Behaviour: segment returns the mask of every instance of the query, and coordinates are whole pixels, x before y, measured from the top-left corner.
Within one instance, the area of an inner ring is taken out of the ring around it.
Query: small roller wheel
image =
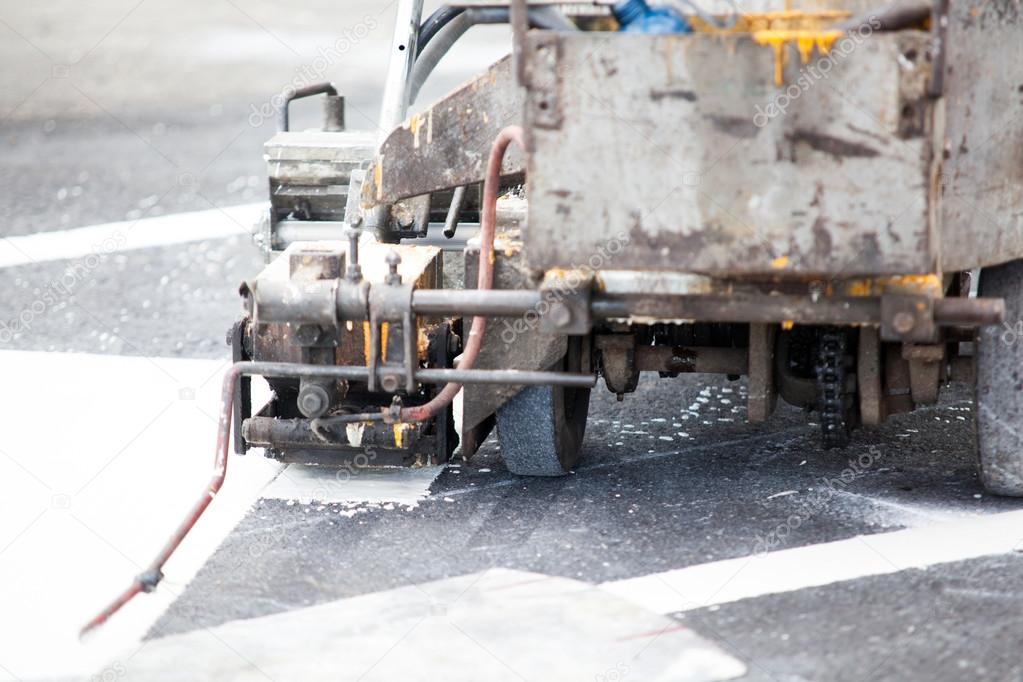
[[[1023,318],[1023,261],[1018,260],[981,270],[978,287],[980,296],[1003,298],[1005,302],[1005,324],[981,328],[976,346],[976,389],[975,412],[979,477],[985,489],[994,494],[1023,497],[1023,338],[1016,327]]]
[[[566,474],[578,460],[581,450],[588,410],[590,389],[573,389],[545,386],[530,386],[525,388],[497,411],[497,427],[502,456],[508,469],[515,474],[529,476],[561,476]]]

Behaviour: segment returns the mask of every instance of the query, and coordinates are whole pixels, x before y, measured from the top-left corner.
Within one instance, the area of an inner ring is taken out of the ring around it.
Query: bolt
[[[565,306],[561,304],[556,304],[551,307],[547,316],[552,325],[558,328],[563,328],[569,325],[572,320],[572,315],[570,310]]]
[[[361,234],[361,230],[352,227],[348,227],[345,232],[349,242],[347,256],[346,279],[351,282],[359,282],[362,278],[361,267],[359,263],[359,256],[358,247]],[[361,224],[361,218],[357,221]],[[353,224],[358,224],[353,221]]]
[[[319,342],[323,330],[319,325],[313,324],[300,324],[295,331],[295,340],[301,345],[306,346],[310,346]]]
[[[386,392],[394,392],[398,390],[399,384],[399,380],[397,376],[392,374],[384,375],[380,380],[380,387]]]
[[[905,311],[899,311],[894,314],[892,318],[892,326],[895,331],[900,334],[907,334],[915,327],[915,317],[911,312]]]
[[[308,418],[313,419],[317,418],[323,415],[328,409],[330,400],[326,390],[322,386],[315,384],[306,384],[300,390],[298,401],[298,407],[302,414]]]
[[[401,276],[398,272],[398,267],[402,261],[401,256],[393,249],[388,252],[385,258],[389,268],[389,273],[384,282],[389,285],[399,285],[402,281]]]

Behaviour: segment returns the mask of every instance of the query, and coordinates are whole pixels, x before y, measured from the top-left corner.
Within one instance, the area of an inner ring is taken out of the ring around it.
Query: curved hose
[[[418,54],[411,76],[409,104],[415,101],[422,86],[439,62],[463,34],[475,25],[508,23],[510,15],[509,8],[473,7],[449,16],[441,27],[425,36],[423,34],[440,11],[434,13],[423,25],[420,41],[425,37],[428,43]],[[578,28],[552,7],[536,7],[529,10],[529,22],[531,27],[549,30],[572,31]]]
[[[515,142],[520,148],[525,149],[523,129],[519,126],[508,126],[500,131],[491,148],[484,183],[481,203],[480,248],[477,289],[483,291],[492,289],[494,262],[494,240],[496,228],[496,205],[500,183],[500,172],[505,153],[510,143]],[[400,421],[423,421],[432,417],[449,405],[462,387],[460,383],[450,382],[432,399],[423,405],[403,408],[400,413]],[[458,369],[471,369],[479,355],[486,326],[487,318],[483,316],[474,316],[463,352],[457,364]]]
[[[460,14],[464,12],[465,8],[461,7],[453,7],[448,4],[439,8],[435,11],[424,21],[420,27],[417,40],[416,55],[417,59],[429,42],[451,21]]]

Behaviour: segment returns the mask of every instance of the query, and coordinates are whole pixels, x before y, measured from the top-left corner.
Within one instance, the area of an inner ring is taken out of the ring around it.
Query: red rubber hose
[[[500,131],[491,148],[484,183],[482,201],[482,211],[479,236],[480,240],[480,251],[477,286],[479,290],[491,290],[493,285],[494,243],[496,227],[496,209],[500,180],[500,171],[506,150],[511,142],[515,142],[521,148],[525,149],[523,129],[518,126],[508,126]],[[450,382],[432,399],[423,405],[403,408],[400,413],[400,420],[404,422],[424,421],[434,416],[449,405],[462,387],[461,383]],[[471,369],[479,354],[486,326],[487,317],[475,316],[472,320],[470,331],[463,351],[457,365],[457,369]]]

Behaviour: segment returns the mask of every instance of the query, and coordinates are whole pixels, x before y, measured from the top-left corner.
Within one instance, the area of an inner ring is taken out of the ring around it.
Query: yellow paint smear
[[[367,367],[370,367],[371,343],[371,329],[369,321],[363,321],[364,348],[364,360]],[[380,361],[386,361],[386,357],[388,336],[388,323],[385,322],[381,324],[381,344],[382,348],[380,356]]]
[[[783,269],[787,267],[789,263],[789,257],[784,255],[778,257],[771,261],[771,267],[775,269]]]
[[[822,31],[830,29],[834,24],[851,16],[849,11],[831,10],[814,12],[790,11],[743,14],[736,18],[734,25],[724,29],[713,25],[694,15],[686,17],[696,32],[720,35],[746,35],[762,31],[783,30]],[[718,17],[720,21],[727,17]]]
[[[374,167],[374,182],[376,186],[376,199],[381,200],[383,196],[382,181],[382,170],[383,158],[382,154],[378,159]]]
[[[723,29],[696,16],[688,17],[695,31],[719,35],[748,35],[758,44],[771,47],[774,55],[774,81],[780,87],[784,81],[784,70],[786,62],[786,49],[789,43],[795,44],[803,64],[809,61],[815,48],[822,54],[827,54],[836,40],[843,35],[843,31],[831,28],[835,23],[851,16],[850,12],[833,10],[813,12],[791,10],[786,2],[786,10],[778,12],[743,14],[736,18],[734,25]]]
[[[887,293],[912,294],[927,295],[934,297],[941,297],[943,290],[941,278],[935,274],[915,274],[910,275],[870,278],[863,278],[849,281],[845,285],[845,294],[854,297],[862,297],[877,296]]]
[[[783,330],[787,331],[791,330],[794,326],[794,320],[785,320],[780,324]]]
[[[392,425],[395,446],[400,449],[405,447],[404,443],[405,437],[405,433],[414,425],[407,423],[396,423]]]
[[[422,122],[423,117],[422,114],[416,114],[410,120],[410,130],[413,136],[413,148],[417,150],[420,146],[420,132],[422,129]]]
[[[810,59],[815,47],[823,54],[827,54],[836,40],[844,34],[840,31],[831,30],[823,31],[789,30],[766,30],[752,33],[752,38],[757,44],[770,46],[774,53],[774,80],[776,85],[781,86],[784,82],[784,72],[786,49],[789,43],[795,44],[800,55],[801,63],[806,64]]]

